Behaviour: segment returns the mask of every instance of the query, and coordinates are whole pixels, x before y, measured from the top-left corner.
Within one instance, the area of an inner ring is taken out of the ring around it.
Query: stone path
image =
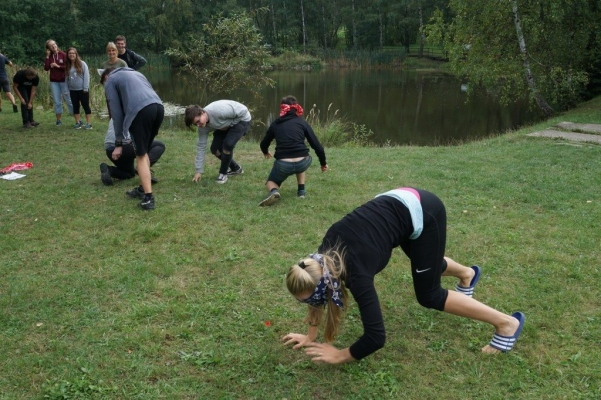
[[[554,138],[559,138],[574,141],[596,143],[601,144],[601,124],[584,124],[568,122],[560,122],[556,127],[560,129],[548,129],[528,134],[527,136]]]

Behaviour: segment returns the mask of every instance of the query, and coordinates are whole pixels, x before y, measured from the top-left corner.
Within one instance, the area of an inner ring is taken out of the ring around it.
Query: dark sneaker
[[[126,192],[127,196],[134,198],[144,199],[144,191],[141,186],[139,186],[135,188]]]
[[[140,207],[145,210],[154,210],[155,208],[155,203],[154,196],[149,196],[151,197],[145,198],[139,203],[139,205]]]
[[[32,121],[30,122],[33,127],[35,127],[39,125],[40,125],[40,123],[35,121]]]
[[[29,129],[27,128],[33,128],[34,126],[29,122],[27,122],[27,123],[23,125],[23,128]]]
[[[227,173],[227,175],[230,176],[240,175],[244,173],[244,171],[240,165],[239,169],[235,170],[231,170],[231,168]]]
[[[86,130],[90,130],[92,129],[92,125],[90,124],[87,124],[83,125],[83,128]]]
[[[306,195],[306,191],[304,190],[298,190],[297,193],[297,197],[303,199],[304,199]]]
[[[263,207],[264,206],[269,206],[273,205],[278,202],[281,196],[279,192],[280,191],[275,190],[275,191],[270,192],[266,198],[259,203],[259,206]]]
[[[59,120],[56,121],[56,126],[61,126],[62,124],[63,123]]]
[[[101,179],[102,183],[107,186],[113,185],[113,181],[111,177],[108,165],[105,163],[101,163],[100,165]]]
[[[14,114],[15,113],[19,112],[18,111],[18,108],[16,104],[13,104],[12,106]]]
[[[229,177],[225,174],[219,174],[218,178],[216,179],[216,183],[221,184],[225,184],[227,182],[228,178]]]
[[[84,126],[83,125],[81,121],[77,122],[74,125],[74,129],[80,129]]]

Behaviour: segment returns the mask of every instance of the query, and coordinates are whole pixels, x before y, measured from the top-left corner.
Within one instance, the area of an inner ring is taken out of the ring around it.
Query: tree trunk
[[[353,39],[353,49],[356,50],[357,48],[357,30],[355,16],[355,0],[352,0],[352,27],[353,33],[352,31]]]
[[[324,50],[327,49],[327,27],[326,20],[325,7],[322,3],[322,9],[323,29],[323,44]]]
[[[379,42],[380,50],[384,49],[383,48],[383,29],[384,31],[382,13],[381,8],[379,3],[378,5],[378,9],[379,25]]]
[[[521,24],[518,9],[517,0],[512,0],[513,7],[514,21],[522,60],[528,86],[536,102],[539,107],[547,117],[554,115],[554,111],[548,104],[538,89],[533,76],[528,58],[528,52],[527,52],[525,39],[521,28]]]
[[[303,4],[303,0],[300,0],[301,10],[302,28],[303,48],[303,54],[306,53],[306,31],[305,18]]]
[[[273,29],[273,54],[276,54],[277,48],[277,38],[276,21],[273,0],[270,2],[271,8],[271,13]]]
[[[422,58],[423,56],[425,40],[423,21],[422,3],[419,0],[418,4],[419,20],[419,24],[420,38],[419,49],[418,58]]]

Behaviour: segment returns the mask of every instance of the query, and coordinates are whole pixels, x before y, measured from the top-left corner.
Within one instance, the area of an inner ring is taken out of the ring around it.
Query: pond
[[[336,113],[349,121],[364,126],[373,132],[373,141],[380,144],[444,145],[485,137],[540,120],[540,114],[529,106],[525,100],[509,105],[502,105],[495,99],[485,93],[477,93],[470,99],[462,89],[462,83],[449,74],[407,70],[393,71],[332,70],[306,71],[284,71],[272,72],[267,75],[275,81],[275,87],[262,89],[260,97],[256,97],[246,90],[237,90],[227,94],[209,94],[190,76],[163,69],[149,69],[141,70],[148,78],[163,101],[183,105],[194,104],[205,105],[211,101],[227,98],[242,102],[250,108],[253,116],[253,128],[249,134],[253,137],[262,138],[266,128],[278,115],[280,99],[286,95],[295,95],[307,113],[314,105],[322,117]],[[168,123],[182,123],[181,117]]]

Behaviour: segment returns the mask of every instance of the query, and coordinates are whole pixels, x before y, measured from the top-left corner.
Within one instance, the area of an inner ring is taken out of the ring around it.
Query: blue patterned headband
[[[345,308],[342,299],[342,291],[340,281],[339,279],[332,277],[328,269],[324,264],[324,260],[322,254],[310,254],[309,257],[317,261],[322,266],[323,274],[312,295],[308,298],[300,301],[308,304],[314,307],[318,307],[326,304],[328,300],[328,287],[332,292],[332,300],[335,305],[341,308]],[[301,261],[298,265],[303,269],[305,268],[305,264]]]

